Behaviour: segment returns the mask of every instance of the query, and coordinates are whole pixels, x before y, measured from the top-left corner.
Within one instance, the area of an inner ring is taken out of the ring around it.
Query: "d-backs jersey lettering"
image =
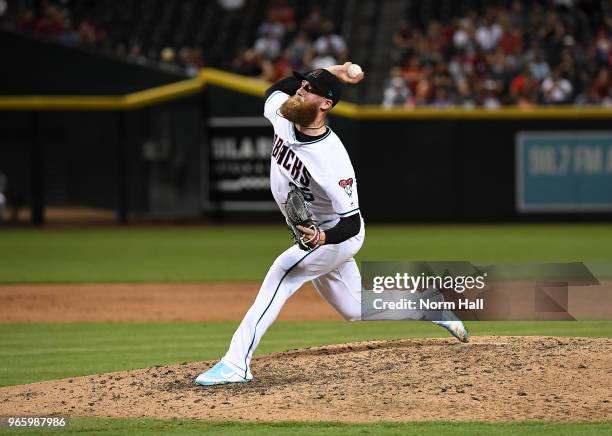
[[[354,170],[347,152],[339,138],[329,127],[323,136],[309,142],[300,142],[295,135],[293,124],[279,114],[278,110],[289,96],[277,90],[269,96],[264,107],[264,116],[272,123],[274,130],[274,139],[271,157],[270,181],[272,194],[280,209],[285,215],[284,205],[289,191],[295,186],[302,190],[318,225],[324,230],[333,227],[341,217],[347,217],[359,212],[358,194]]]

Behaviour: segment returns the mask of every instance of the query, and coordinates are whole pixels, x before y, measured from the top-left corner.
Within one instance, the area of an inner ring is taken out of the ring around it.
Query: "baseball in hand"
[[[355,78],[361,74],[362,72],[362,68],[357,64],[351,64],[348,69],[347,73],[350,78]]]

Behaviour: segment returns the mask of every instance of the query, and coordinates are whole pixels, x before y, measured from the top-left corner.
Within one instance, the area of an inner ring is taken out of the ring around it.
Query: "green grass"
[[[216,359],[224,354],[237,324],[233,323],[153,323],[149,324],[0,324],[0,386],[23,384],[31,382],[189,361]],[[367,322],[351,323],[340,321],[322,322],[278,322],[271,327],[258,347],[257,354],[261,354],[311,346],[377,339],[397,339],[417,337],[448,337],[443,329],[426,322]],[[612,321],[552,322],[482,322],[467,323],[473,335],[538,335],[612,337]]]
[[[260,281],[274,258],[290,244],[286,231],[279,225],[250,227],[138,227],[94,229],[0,229],[0,283]],[[148,324],[0,324],[0,386],[182,362],[215,359],[225,351],[237,323],[152,323]],[[584,261],[612,261],[612,224],[574,225],[541,224],[537,225],[367,226],[366,242],[357,260]],[[303,435],[318,434],[434,435],[443,434],[513,434],[542,435],[575,434],[592,435],[612,433],[612,423],[556,423],[536,422],[514,423],[384,423],[362,424],[325,423],[261,423],[75,418],[66,433],[134,435],[145,434],[232,434],[242,435],[277,434]],[[272,326],[257,350],[257,354],[311,346],[374,339],[397,339],[415,337],[446,337],[446,333],[438,327],[422,322],[375,322],[353,323],[331,322],[279,322]],[[577,322],[468,322],[472,335],[538,335],[612,337],[612,321]]]
[[[430,422],[382,423],[356,424],[316,422],[243,423],[235,422],[218,422],[183,420],[115,419],[75,418],[71,420],[68,429],[62,433],[69,434],[86,433],[96,435],[139,435],[143,434],[186,435],[213,434],[252,435],[273,435],[308,436],[313,434],[324,435],[353,435],[357,434],[380,435],[472,435],[513,435],[517,434],[528,435],[604,435],[612,433],[612,422],[594,423],[563,423],[541,422],[495,423],[462,422],[458,423]]]
[[[281,225],[252,227],[240,226],[162,227],[137,227],[90,229],[0,229],[0,283],[105,282],[153,282],[254,281],[261,280],[274,258],[290,244],[287,231]],[[541,224],[530,225],[368,226],[365,244],[357,260],[457,260],[510,261],[612,261],[612,224]]]

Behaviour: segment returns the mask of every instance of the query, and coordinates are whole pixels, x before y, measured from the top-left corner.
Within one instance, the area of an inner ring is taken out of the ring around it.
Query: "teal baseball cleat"
[[[222,362],[219,362],[208,370],[199,375],[195,380],[195,383],[199,385],[206,386],[218,385],[232,383],[245,383],[249,381],[253,378],[249,370],[244,378],[243,376]]]
[[[467,329],[463,323],[453,312],[449,311],[444,311],[442,316],[442,320],[438,321],[432,321],[433,323],[438,325],[444,328],[453,336],[463,343],[467,343],[469,340],[469,333]]]

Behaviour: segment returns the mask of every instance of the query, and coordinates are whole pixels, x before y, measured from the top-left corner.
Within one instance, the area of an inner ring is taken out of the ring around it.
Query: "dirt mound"
[[[218,321],[240,321],[256,297],[261,283],[163,283],[159,284],[136,283],[132,284],[58,284],[0,285],[0,323],[25,323],[125,322],[195,321],[199,322]],[[311,284],[306,284],[291,297],[280,313],[279,320],[332,320],[342,319],[335,310],[320,297]]]
[[[468,344],[461,344],[450,339],[434,339],[366,342],[283,352],[255,358],[251,367],[256,378],[248,384],[219,386],[204,388],[193,385],[193,378],[213,362],[189,363],[10,387],[0,389],[0,407],[5,415],[31,415],[54,414],[74,416],[185,418],[245,420],[323,420],[339,421],[464,420],[513,420],[536,419],[572,421],[612,420],[612,339],[529,337],[476,337]]]

